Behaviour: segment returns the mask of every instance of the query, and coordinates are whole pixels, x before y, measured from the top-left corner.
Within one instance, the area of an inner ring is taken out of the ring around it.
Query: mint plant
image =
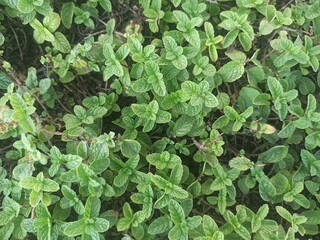
[[[0,4],[2,10],[0,14],[0,239],[71,239],[147,239],[194,239],[199,240],[222,239],[313,239],[319,235],[320,139],[318,92],[320,87],[319,61],[320,21],[319,1],[213,0],[119,0],[56,1],[2,0]]]

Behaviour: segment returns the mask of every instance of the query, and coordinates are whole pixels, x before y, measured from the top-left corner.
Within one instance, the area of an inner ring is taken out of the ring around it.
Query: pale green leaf
[[[148,233],[152,235],[154,235],[164,233],[169,231],[172,225],[172,223],[170,217],[167,215],[160,217],[156,219],[149,225],[148,229]]]
[[[131,158],[129,157],[134,157],[138,155],[141,149],[141,146],[139,142],[135,140],[125,139],[127,140],[124,140],[121,146],[121,153],[126,157]]]
[[[18,10],[25,14],[30,13],[34,10],[33,0],[18,0],[17,2],[17,6]]]
[[[61,33],[60,32],[56,32],[54,35],[54,41],[52,43],[55,48],[59,51],[63,53],[67,53],[70,52],[71,48],[69,42],[65,36]]]
[[[59,26],[61,21],[60,16],[58,13],[52,12],[51,14],[44,17],[43,22],[44,27],[50,31],[50,32],[54,32]]]
[[[243,63],[242,63],[239,61],[230,61],[218,70],[217,74],[219,74],[224,82],[233,82],[238,79],[242,76],[244,72],[244,68]]]
[[[82,219],[77,221],[68,223],[67,227],[64,230],[64,234],[70,237],[81,235],[84,231],[85,225],[85,219]]]
[[[276,146],[266,151],[259,155],[258,160],[262,162],[263,163],[273,163],[281,161],[287,156],[288,151],[288,147],[287,146],[279,145],[281,146]]]

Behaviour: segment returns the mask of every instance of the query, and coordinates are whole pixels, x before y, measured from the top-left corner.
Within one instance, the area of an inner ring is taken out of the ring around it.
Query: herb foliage
[[[300,1],[234,0],[89,0],[85,1],[13,0],[1,0],[0,20],[0,239],[69,239],[172,239],[220,240],[227,239],[283,240],[304,239],[319,235],[320,139],[320,108],[318,104],[320,81],[319,68],[320,46],[320,0]]]

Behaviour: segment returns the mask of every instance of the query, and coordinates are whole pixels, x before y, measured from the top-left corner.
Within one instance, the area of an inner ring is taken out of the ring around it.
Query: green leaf
[[[171,186],[169,186],[170,184],[171,183],[160,176],[156,175],[152,175],[152,179],[151,179],[155,185],[161,189],[165,189],[167,186],[172,187],[172,183]]]
[[[79,202],[76,202],[74,206],[74,210],[80,215],[82,215],[84,212],[84,206],[82,202],[81,201],[77,201]],[[70,206],[66,207],[69,208],[70,208]]]
[[[258,160],[262,162],[263,163],[275,163],[283,160],[287,155],[288,151],[288,147],[283,145],[279,145],[281,146],[275,146],[259,155]]]
[[[109,229],[110,225],[109,227],[109,221],[105,219],[101,218],[95,218],[94,221],[94,223],[90,224],[90,229],[94,230],[94,232],[98,232],[100,233],[105,232]],[[86,224],[86,233],[89,231],[87,230],[88,228]]]
[[[63,53],[69,53],[71,49],[69,42],[65,36],[61,33],[60,32],[56,32],[54,35],[54,41],[52,43],[55,48],[59,51]]]
[[[123,231],[129,229],[132,221],[131,218],[123,218],[119,220],[117,224],[117,231]]]
[[[6,225],[6,224],[10,223],[10,222],[15,216],[14,212],[9,210],[4,210],[6,211],[1,211],[0,214],[1,219],[0,222],[0,226]]]
[[[309,19],[314,19],[320,16],[320,7],[318,2],[315,2],[311,5],[309,5],[307,10],[305,14],[306,18]]]
[[[173,131],[175,135],[179,137],[187,135],[191,130],[193,126],[193,119],[186,115],[183,115],[177,120],[173,128]]]
[[[152,84],[152,86],[156,94],[158,94],[160,96],[165,96],[167,92],[166,89],[166,87],[162,78],[158,78],[157,81]]]
[[[75,76],[72,72],[68,71],[65,76],[60,78],[61,83],[68,83],[74,80],[75,78]]]
[[[309,167],[311,163],[317,161],[317,160],[313,154],[312,154],[308,151],[303,149],[301,152],[301,158],[304,164],[308,167]]]
[[[207,95],[204,103],[206,107],[212,108],[217,107],[219,103],[217,97],[212,94],[213,93],[208,93]]]
[[[282,128],[282,129],[278,134],[279,137],[282,138],[289,138],[294,132],[296,128],[294,124],[295,123],[290,122],[289,124]]]
[[[259,189],[260,193],[265,195],[266,194],[267,194],[271,196],[275,196],[276,194],[276,189],[269,179],[267,178],[263,178],[259,183]]]
[[[252,40],[249,35],[245,32],[243,32],[239,34],[239,40],[241,44],[245,51],[249,51],[251,49],[252,45]]]
[[[17,5],[18,10],[25,14],[30,13],[34,10],[33,0],[18,0]]]
[[[149,225],[148,229],[148,233],[152,235],[154,235],[164,233],[169,231],[172,226],[172,223],[170,217],[167,215],[160,217],[156,219]]]
[[[28,67],[28,75],[26,80],[26,84],[29,88],[33,88],[37,86],[38,84],[37,75],[37,71],[34,67],[30,67],[29,69]]]
[[[217,74],[219,74],[224,82],[233,82],[240,78],[242,76],[244,72],[244,68],[243,63],[242,63],[239,61],[231,61],[221,67],[217,72]]]
[[[251,238],[251,236],[247,229],[240,224],[238,219],[237,218],[232,212],[228,210],[226,216],[228,221],[232,226],[237,234],[239,234],[243,239],[250,240]]]
[[[193,47],[198,48],[200,47],[200,42],[201,44],[199,33],[196,29],[192,29],[190,30],[186,33],[184,33],[184,38],[185,36],[186,41],[188,41]]]
[[[133,214],[133,212],[131,208],[129,203],[126,202],[123,207],[123,212],[125,217],[128,218],[132,218]]]
[[[3,240],[9,240],[14,230],[14,224],[12,223],[8,223],[10,224],[7,224],[0,229],[0,238]]]
[[[171,1],[175,7],[178,7],[180,4],[181,0],[171,0]]]
[[[38,180],[34,177],[31,176],[27,177],[26,177],[20,180],[19,185],[24,188],[28,189],[32,189],[38,184]]]
[[[110,0],[99,0],[99,2],[102,8],[107,12],[111,12],[112,10],[112,5]]]
[[[240,114],[240,116],[246,119],[250,117],[252,115],[253,111],[253,107],[251,106],[247,108],[244,112]]]
[[[224,115],[220,117],[213,123],[213,128],[218,129],[220,129],[226,126],[226,124],[227,126],[229,122],[229,118],[225,115]]]
[[[107,162],[108,162],[107,156],[108,157],[109,155],[109,150],[108,146],[107,146],[105,141],[99,141],[99,140],[91,143],[88,154],[91,160],[98,160],[102,159]]]
[[[289,222],[292,222],[293,217],[290,212],[281,206],[276,206],[276,210],[279,215],[283,218]]]
[[[127,56],[129,54],[130,50],[128,46],[128,44],[124,44],[120,46],[116,52],[115,57],[116,55],[116,58],[120,61],[124,60]]]
[[[202,218],[201,216],[195,216],[187,218],[186,222],[189,229],[193,229],[197,227],[201,224]]]
[[[84,217],[90,219],[90,218],[94,218],[98,216],[99,214],[100,209],[101,205],[100,199],[97,197],[89,196],[86,202],[85,207]]]
[[[249,159],[243,156],[239,156],[241,157],[236,157],[230,160],[229,162],[229,166],[233,168],[235,168],[241,171],[245,171],[253,167],[254,166],[253,162]]]
[[[176,198],[183,199],[187,198],[188,196],[188,192],[183,189],[180,187],[176,185],[173,185],[171,191],[170,190],[170,195]]]
[[[269,208],[267,204],[263,204],[258,210],[257,212],[257,216],[261,218],[262,219],[264,219],[267,215],[269,212]]]
[[[46,93],[50,87],[51,85],[51,80],[50,78],[46,78],[39,81],[39,93],[42,95]]]
[[[173,200],[171,200],[169,204],[169,211],[171,219],[175,225],[176,224],[181,223],[185,218],[185,214],[182,207],[180,205],[177,201]]]
[[[118,77],[122,77],[124,74],[123,68],[121,64],[117,61],[116,61],[111,65],[110,65],[106,68],[107,70],[109,66],[109,69],[112,73]]]
[[[253,103],[256,105],[262,106],[265,105],[270,105],[269,99],[270,101],[271,97],[269,94],[265,93],[261,93],[259,94],[253,99]]]
[[[161,153],[155,153],[147,155],[146,158],[149,163],[155,166],[156,166],[157,169],[161,170],[166,168],[171,169],[176,165],[181,163],[181,158],[174,154],[171,154],[167,151],[165,151]]]
[[[307,209],[310,208],[310,202],[308,198],[302,194],[298,194],[294,196],[294,201],[301,206]]]
[[[178,21],[179,22],[185,23],[190,21],[190,20],[186,14],[184,12],[180,11],[173,11],[173,14],[174,16]]]
[[[225,48],[227,48],[234,42],[237,37],[239,33],[239,30],[238,29],[234,29],[232,30],[229,32],[228,32],[223,41],[223,44]]]
[[[243,239],[248,240],[252,239],[251,238],[251,236],[250,232],[244,227],[242,226],[240,227],[236,229],[235,228],[236,233],[240,235]]]
[[[67,3],[63,3],[63,7],[62,5],[60,16],[61,16],[61,20],[64,26],[68,29],[72,28],[71,27],[74,13],[74,10],[75,6],[73,2],[69,2]]]
[[[159,106],[157,101],[153,100],[148,105],[144,104],[131,104],[131,108],[132,110],[138,117],[146,119],[155,121],[156,119],[156,115],[159,109]]]
[[[104,45],[103,48],[103,54],[105,58],[114,58],[115,56],[113,49],[109,43],[108,43]]]
[[[270,34],[273,30],[273,25],[265,19],[264,19],[260,22],[259,29],[259,33],[262,35],[266,35]]]
[[[38,192],[34,190],[32,190],[30,194],[29,201],[29,202],[32,207],[36,207],[39,203],[43,197],[43,192],[41,191]]]
[[[183,55],[180,55],[179,57],[173,60],[172,61],[173,64],[177,69],[182,70],[186,68],[188,64],[187,58]]]
[[[159,123],[166,123],[170,122],[172,116],[171,115],[169,112],[161,110],[159,110],[157,114],[157,117],[156,122]]]
[[[50,192],[55,192],[59,190],[59,184],[53,180],[49,179],[44,179],[43,183],[42,181],[43,187],[43,191]]]
[[[129,38],[128,41],[128,46],[130,50],[131,54],[137,54],[141,53],[143,49],[142,45],[138,39],[136,38]]]
[[[49,2],[45,0],[35,0],[37,1],[33,1],[36,12],[37,12],[44,16],[49,15],[52,11],[53,13],[53,9]]]
[[[175,239],[184,240],[188,240],[188,231],[184,228],[183,228],[179,225],[174,226],[171,230],[170,230],[168,234],[169,240],[177,240]]]
[[[5,40],[5,38],[3,34],[1,32],[0,34],[0,46],[2,46],[4,44]]]
[[[64,234],[70,237],[81,235],[83,232],[84,234],[85,223],[85,219],[81,219],[81,220],[76,221],[68,223],[68,224],[64,230]]]
[[[318,146],[320,146],[320,131],[315,131],[315,132],[308,134],[306,138],[305,139],[305,146],[307,150],[311,150],[317,147]]]
[[[54,12],[51,13],[51,14],[44,17],[43,22],[44,27],[50,31],[51,32],[53,32],[59,27],[61,19],[60,18],[59,14]]]
[[[215,32],[213,26],[210,22],[205,22],[204,25],[204,27],[206,34],[208,38],[208,39],[212,40],[215,36]]]
[[[209,236],[214,234],[218,229],[218,227],[215,221],[208,215],[204,215],[203,218],[203,228],[205,235]]]
[[[164,36],[162,40],[163,40],[163,44],[167,52],[166,53],[166,59],[170,60],[174,60],[175,59],[180,55],[182,55],[183,51],[182,47],[178,47],[177,43],[176,42],[172,37],[168,36]]]
[[[199,86],[195,83],[190,81],[186,81],[182,83],[181,88],[186,95],[187,96],[190,98],[193,95],[197,95],[199,91]]]
[[[34,19],[30,22],[30,26],[34,29],[33,35],[38,44],[42,44],[44,41],[48,41],[53,42],[54,40],[54,35],[46,28],[36,19]]]
[[[186,68],[188,64],[187,58],[183,55],[183,51],[182,47],[178,46],[174,39],[173,38],[169,36],[165,36],[162,40],[163,40],[163,44],[167,52],[166,55],[166,59],[171,60],[174,66],[180,70],[182,70]]]
[[[161,107],[165,110],[168,110],[172,108],[176,105],[181,101],[182,94],[183,94],[181,90],[180,91],[174,92],[171,93],[164,97],[164,98],[161,103]]]
[[[226,117],[227,115],[228,119],[232,120],[236,120],[237,119],[239,115],[233,107],[227,106],[225,107],[224,108],[224,112]]]
[[[25,132],[29,132],[33,133],[36,131],[36,127],[33,121],[30,116],[27,115],[30,115],[26,113],[26,109],[27,107],[25,102],[21,96],[17,93],[13,93],[10,97],[10,103],[12,106],[14,110],[13,114],[12,115],[13,119],[16,120]]]
[[[175,164],[175,165],[172,170],[170,176],[170,182],[174,184],[179,184],[181,181],[181,179],[183,175],[183,166],[180,164]]]
[[[68,155],[63,155],[62,159],[66,166],[70,169],[74,169],[78,167],[82,161],[82,158],[80,156],[76,155],[66,154]]]
[[[278,97],[283,93],[283,89],[279,81],[276,79],[272,77],[269,77],[267,81],[268,85],[268,87],[274,99]]]
[[[275,186],[277,194],[278,195],[282,194],[286,192],[289,186],[289,182],[287,178],[282,174],[278,173],[275,175],[270,179],[271,183]]]
[[[6,90],[11,83],[11,80],[10,79],[4,72],[0,71],[0,89]],[[27,78],[26,83],[27,85],[27,82],[28,78]]]
[[[3,209],[4,210],[0,212],[0,226],[8,224],[14,217],[17,217],[20,211],[20,205],[15,201],[6,196],[6,198],[5,196],[2,203]]]
[[[33,225],[37,231],[37,238],[40,239],[49,239],[51,235],[52,227],[52,225],[50,219],[51,216],[47,208],[44,204],[42,204],[42,203],[38,205],[36,209],[36,214],[37,218],[34,221]]]
[[[128,158],[134,157],[138,155],[139,155],[140,149],[141,151],[141,146],[139,142],[135,140],[125,139],[127,140],[124,140],[121,146],[121,152],[123,155],[124,156]]]
[[[152,175],[152,179],[151,179],[154,184],[161,189],[162,189],[166,192],[165,193],[170,195],[173,197],[181,199],[184,199],[188,197],[188,192],[183,189],[180,187],[170,182],[162,177],[158,175]],[[163,196],[163,197],[167,196],[167,200],[168,199],[168,195],[164,195]]]
[[[120,171],[116,177],[114,179],[113,183],[115,186],[120,188],[121,187],[125,185],[128,181],[129,177],[124,171],[123,169],[122,171]]]
[[[16,180],[20,180],[24,178],[24,177],[31,176],[34,170],[35,170],[34,165],[33,163],[20,163],[22,164],[18,164],[13,170],[13,176]]]
[[[298,53],[293,55],[293,58],[297,61],[302,64],[306,64],[309,60],[309,56],[305,53],[304,52],[300,52]]]
[[[252,83],[250,84],[255,85],[259,83],[264,81],[265,79],[265,73],[263,69],[260,67],[257,66],[246,69],[249,83]]]
[[[67,185],[63,185],[61,189],[61,191],[64,197],[69,200],[73,200],[77,197],[75,191],[74,191],[69,187]]]
[[[214,62],[216,62],[218,59],[218,54],[217,49],[214,45],[210,45],[208,48],[210,59]]]
[[[142,78],[138,80],[133,82],[133,83],[132,87],[134,91],[141,93],[146,92],[152,89],[152,85],[151,84],[147,82],[147,78]]]

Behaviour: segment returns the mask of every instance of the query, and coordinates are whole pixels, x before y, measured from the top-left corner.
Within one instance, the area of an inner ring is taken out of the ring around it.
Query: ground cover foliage
[[[320,4],[318,0],[303,1],[247,0],[118,0],[60,1],[0,0],[0,149],[0,239],[181,239],[212,240],[252,239],[261,240],[318,238],[320,217],[319,202],[320,172],[320,108],[319,104]]]

